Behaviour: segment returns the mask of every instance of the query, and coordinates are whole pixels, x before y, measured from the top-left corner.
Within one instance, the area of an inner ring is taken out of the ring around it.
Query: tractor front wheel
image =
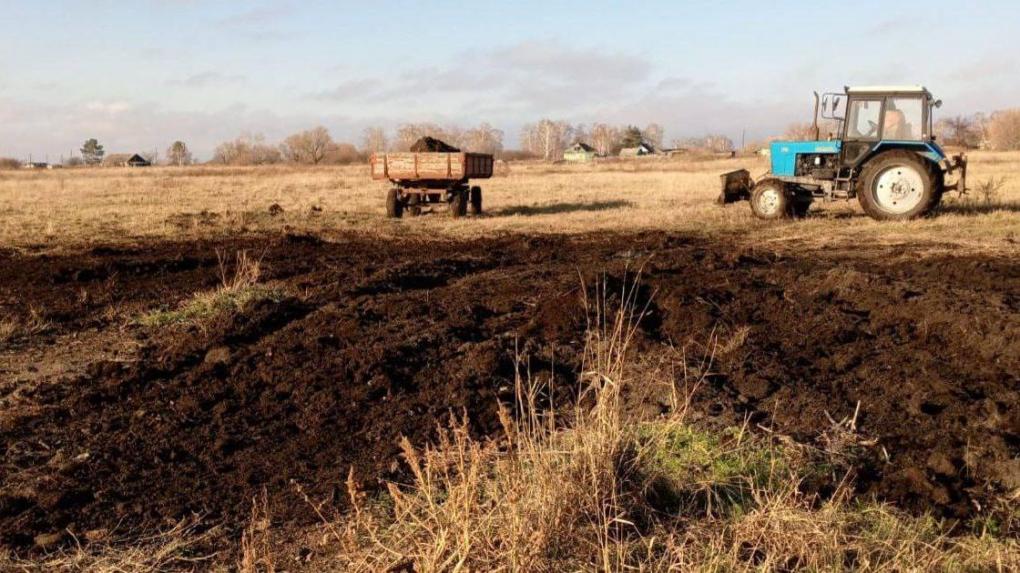
[[[785,183],[776,179],[764,179],[756,184],[751,193],[750,202],[752,211],[757,218],[768,220],[774,220],[788,218],[793,215],[793,197]]]
[[[874,219],[891,221],[908,220],[923,216],[932,210],[939,202],[942,191],[931,163],[914,152],[900,150],[882,153],[867,163],[862,172],[857,191],[858,199],[865,213]]]

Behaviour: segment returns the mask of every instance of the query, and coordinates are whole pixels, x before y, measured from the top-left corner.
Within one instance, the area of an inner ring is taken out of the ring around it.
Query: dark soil
[[[591,285],[601,276],[612,286],[625,283],[626,272],[644,264],[641,301],[649,303],[638,346],[646,353],[685,346],[692,361],[702,359],[713,331],[728,351],[717,355],[695,399],[695,414],[704,424],[729,425],[749,421],[809,443],[860,407],[856,424],[862,436],[879,440],[864,458],[857,488],[911,511],[968,519],[998,495],[1020,486],[1020,266],[1008,259],[915,255],[909,248],[785,255],[665,234],[571,238],[506,238],[467,242],[381,240],[355,236],[333,244],[302,235],[205,243],[160,243],[129,250],[98,249],[84,255],[40,258],[0,253],[0,313],[18,318],[42,311],[52,325],[47,334],[16,344],[40,346],[81,330],[120,331],[142,344],[134,361],[95,360],[84,375],[25,383],[16,368],[0,369],[0,544],[28,549],[40,533],[154,529],[192,514],[236,528],[248,518],[252,497],[266,490],[276,519],[309,523],[317,519],[296,486],[316,500],[341,500],[348,471],[366,486],[400,474],[398,438],[425,444],[450,417],[466,413],[479,436],[499,431],[495,404],[510,397],[518,352],[528,356],[532,372],[553,372],[567,388],[578,365],[586,320],[579,274]],[[292,295],[190,327],[146,328],[126,325],[125,317],[177,303],[218,284],[217,252],[244,250],[263,255],[263,280],[281,285]],[[743,332],[747,340],[726,346]]]

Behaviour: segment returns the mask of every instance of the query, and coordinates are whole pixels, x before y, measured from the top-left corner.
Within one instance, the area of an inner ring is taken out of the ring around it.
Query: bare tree
[[[612,126],[601,123],[597,123],[592,125],[590,133],[591,140],[591,144],[595,149],[598,155],[604,156],[615,155],[622,146],[620,142],[621,138],[620,130]]]
[[[280,150],[273,146],[266,144],[264,136],[260,134],[252,135],[243,135],[232,141],[224,143],[217,147],[214,153],[214,162],[230,165],[261,165],[278,163],[283,159]]]
[[[700,138],[691,138],[680,140],[675,140],[674,145],[678,147],[715,153],[722,153],[734,151],[734,145],[731,139],[722,135],[707,135]]]
[[[465,150],[478,153],[499,154],[503,149],[503,143],[504,133],[487,123],[483,123],[477,127],[465,131],[461,138],[461,143]]]
[[[166,154],[168,161],[171,165],[183,166],[192,164],[193,160],[192,155],[186,144],[180,140],[176,141],[167,149]]]
[[[316,165],[322,162],[336,145],[326,128],[321,126],[289,136],[284,141],[280,149],[288,160],[298,163]]]
[[[976,148],[982,143],[983,137],[980,115],[967,116],[959,115],[954,117],[941,119],[935,125],[936,134],[940,140],[949,145],[970,148]]]
[[[394,142],[394,149],[400,151],[408,151],[413,144],[423,137],[431,137],[445,142],[459,148],[459,134],[457,128],[450,128],[446,129],[434,123],[408,123],[400,126],[397,131],[396,138]]]
[[[536,124],[526,126],[522,131],[522,146],[527,151],[548,161],[563,159],[562,155],[570,140],[572,132],[572,128],[567,122],[544,119]]]
[[[571,143],[578,143],[578,142],[593,146],[591,131],[589,127],[583,124],[578,124],[573,126],[571,132]]]
[[[383,152],[387,150],[389,141],[384,129],[380,127],[366,127],[362,133],[362,150],[365,154],[369,154],[379,152]]]
[[[783,140],[792,141],[807,141],[815,139],[815,131],[812,123],[793,123],[787,127],[782,137]]]
[[[644,141],[652,145],[656,149],[660,149],[663,147],[663,143],[665,132],[663,127],[656,123],[650,123],[642,132],[642,134]]]
[[[1020,150],[1020,107],[996,112],[991,115],[988,122],[988,143],[994,150]]]
[[[324,160],[323,163],[345,165],[360,162],[365,158],[364,154],[360,152],[355,145],[348,143],[336,143],[330,147]]]

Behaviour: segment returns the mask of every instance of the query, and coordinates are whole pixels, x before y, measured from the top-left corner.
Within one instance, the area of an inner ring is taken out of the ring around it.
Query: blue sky
[[[249,131],[276,140],[296,130],[325,124],[338,140],[356,141],[366,125],[394,126],[405,120],[469,125],[487,121],[504,130],[512,146],[522,124],[545,117],[575,122],[662,123],[669,138],[720,132],[737,139],[745,129],[750,139],[774,133],[790,122],[810,120],[812,90],[838,89],[847,84],[924,83],[945,100],[944,115],[1020,106],[1020,3],[1003,1],[965,3],[936,0],[921,2],[666,1],[622,2],[539,0],[453,2],[367,1],[88,0],[6,1],[0,16],[0,106],[0,155],[56,159],[95,135],[110,151],[163,150],[175,139],[187,141],[199,156],[207,157],[217,143]]]

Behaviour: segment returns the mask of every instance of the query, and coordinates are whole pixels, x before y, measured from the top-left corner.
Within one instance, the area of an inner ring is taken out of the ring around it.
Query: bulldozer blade
[[[721,205],[727,204],[750,199],[750,194],[754,184],[749,171],[745,169],[729,172],[721,175],[722,191],[717,201]]]

